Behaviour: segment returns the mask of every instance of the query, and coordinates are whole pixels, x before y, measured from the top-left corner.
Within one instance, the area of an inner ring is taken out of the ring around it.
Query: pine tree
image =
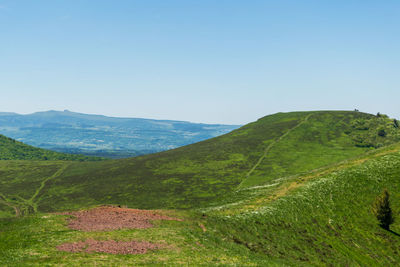
[[[397,119],[394,119],[393,123],[394,121],[394,126],[395,128],[399,128],[399,123]]]
[[[384,189],[384,190],[381,195],[378,196],[373,204],[373,206],[372,210],[374,214],[379,222],[379,224],[383,229],[388,230],[389,230],[390,226],[394,221],[394,219],[390,205],[389,197],[390,197],[389,193],[387,189]]]

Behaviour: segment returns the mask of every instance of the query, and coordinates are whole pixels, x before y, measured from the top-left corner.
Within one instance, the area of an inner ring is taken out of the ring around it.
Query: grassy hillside
[[[357,265],[364,266],[396,266],[400,260],[400,222],[398,221],[387,231],[380,228],[370,208],[375,198],[386,187],[391,194],[391,201],[395,211],[395,216],[399,217],[400,211],[400,145],[395,145],[355,159],[305,174],[284,178],[278,183],[247,189],[240,200],[233,201],[227,205],[215,207],[204,211],[208,216],[209,227],[213,227],[215,232],[237,244],[247,247],[250,251],[273,258],[280,258],[293,265],[304,263],[316,265],[341,266]]]
[[[66,154],[38,148],[30,146],[7,137],[0,134],[0,160],[75,160],[79,161],[96,160],[101,160],[101,158],[96,157],[92,157],[80,155],[74,155]]]
[[[174,216],[185,219],[181,222],[171,221],[157,222],[155,228],[106,232],[80,232],[68,229],[65,225],[65,216],[53,214],[38,214],[20,218],[0,220],[0,258],[6,266],[25,265],[60,265],[71,266],[94,265],[98,266],[121,265],[145,265],[164,264],[172,266],[187,265],[274,266],[395,266],[400,260],[400,221],[395,222],[390,231],[386,231],[379,227],[371,211],[371,205],[375,197],[385,188],[389,189],[393,206],[397,217],[400,211],[400,143],[375,150],[353,158],[301,174],[283,177],[278,180],[266,182],[262,186],[248,187],[239,189],[236,194],[226,198],[226,204],[190,211],[164,211]],[[167,246],[163,249],[141,255],[124,255],[69,253],[57,251],[55,247],[61,243],[82,240],[89,237],[97,239],[138,240],[146,240],[154,242],[164,242]]]
[[[357,112],[327,112],[304,112],[280,113],[268,116],[225,135],[181,148],[160,153],[130,159],[95,162],[56,163],[44,166],[35,162],[0,162],[0,175],[2,183],[8,186],[2,187],[3,200],[7,199],[10,207],[3,207],[3,214],[12,212],[11,208],[23,210],[53,211],[86,207],[99,204],[120,204],[138,208],[188,208],[209,206],[210,202],[221,203],[232,192],[267,183],[274,183],[281,178],[305,172],[347,159],[400,140],[399,130],[391,120],[384,116],[379,116]],[[237,197],[244,191],[240,191],[233,196]],[[26,190],[28,186],[36,189]],[[32,190],[35,196],[31,202],[32,194]],[[30,177],[38,177],[37,181]]]

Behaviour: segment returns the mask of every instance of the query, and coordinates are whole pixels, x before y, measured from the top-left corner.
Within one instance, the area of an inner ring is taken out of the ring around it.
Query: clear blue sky
[[[400,0],[290,1],[283,0],[269,1],[219,0],[183,1],[85,0],[0,0],[0,111],[24,113],[53,109],[118,116],[184,120],[202,122],[243,124],[268,114],[283,111],[327,109],[358,109],[372,113],[381,112],[400,119]]]

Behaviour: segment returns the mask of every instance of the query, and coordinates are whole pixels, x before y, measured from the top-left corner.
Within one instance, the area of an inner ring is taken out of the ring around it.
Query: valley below
[[[65,154],[32,147],[4,136],[0,141],[0,202],[0,263],[5,266],[135,266],[139,265],[198,266],[394,266],[400,262],[400,222],[396,220],[388,231],[380,227],[371,209],[373,201],[384,189],[388,189],[395,218],[400,211],[400,132],[397,121],[381,114],[374,115],[355,111],[309,111],[272,114],[220,136],[165,151],[129,158],[113,159]]]
[[[203,124],[180,121],[143,119],[139,118],[128,118],[108,117],[100,115],[93,115],[66,111],[47,111],[24,115],[13,113],[0,113],[0,133],[7,136],[30,145],[63,153],[80,154],[109,158],[124,158],[153,153],[171,149],[201,141],[227,133],[239,127],[238,125]]]

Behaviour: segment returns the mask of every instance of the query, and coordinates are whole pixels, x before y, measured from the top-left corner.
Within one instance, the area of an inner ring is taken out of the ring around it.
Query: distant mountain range
[[[0,133],[30,145],[62,152],[100,156],[115,158],[134,156],[167,150],[194,143],[227,133],[239,127],[238,125],[205,124],[168,120],[159,120],[136,118],[123,118],[77,113],[66,110],[64,111],[47,111],[24,115],[13,113],[0,112]]]

